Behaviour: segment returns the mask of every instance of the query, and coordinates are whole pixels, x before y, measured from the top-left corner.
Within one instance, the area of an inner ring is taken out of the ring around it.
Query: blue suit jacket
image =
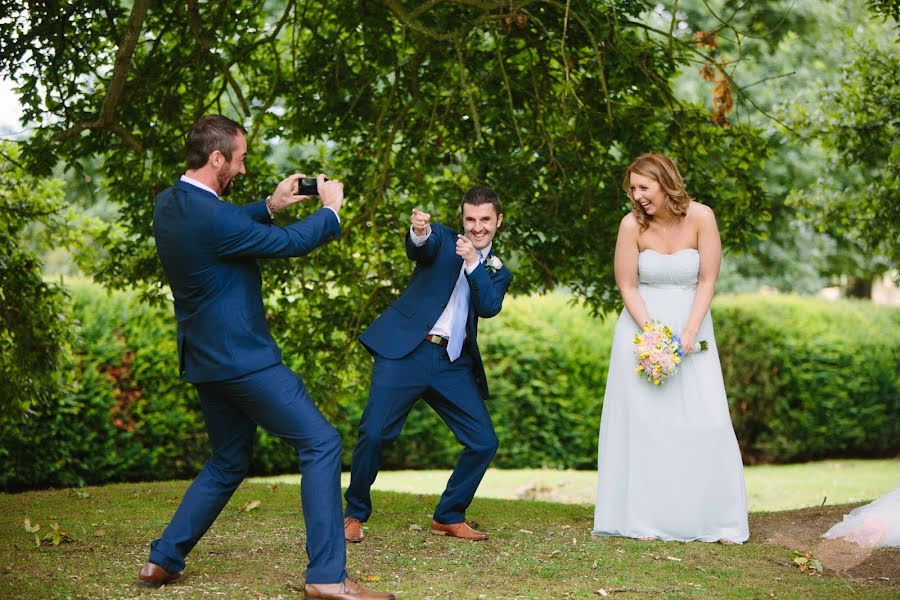
[[[358,338],[371,353],[390,359],[399,359],[410,353],[424,340],[446,307],[462,268],[463,260],[456,252],[457,232],[439,224],[432,224],[432,232],[425,244],[419,247],[414,245],[408,232],[406,238],[406,255],[417,264],[403,294]],[[471,272],[466,275],[470,289],[469,313],[466,325],[466,338],[463,348],[473,359],[473,374],[484,398],[489,395],[482,359],[477,343],[478,317],[491,318],[500,312],[505,294],[512,280],[512,273],[504,266],[494,272],[480,264]]]
[[[340,235],[340,224],[334,212],[324,207],[305,219],[284,227],[273,225],[263,201],[241,206],[222,201],[213,194],[179,180],[174,186],[166,189],[156,197],[153,218],[153,229],[157,250],[174,297],[180,371],[189,382],[196,383],[225,380],[281,363],[281,352],[268,331],[261,292],[261,277],[256,258],[299,257]]]

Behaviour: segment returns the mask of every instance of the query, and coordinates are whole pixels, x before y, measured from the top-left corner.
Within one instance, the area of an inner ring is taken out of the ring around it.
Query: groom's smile
[[[466,237],[470,239],[477,250],[483,250],[490,246],[498,228],[501,224],[503,215],[497,213],[493,205],[489,203],[477,205],[465,203],[462,209],[463,223]]]

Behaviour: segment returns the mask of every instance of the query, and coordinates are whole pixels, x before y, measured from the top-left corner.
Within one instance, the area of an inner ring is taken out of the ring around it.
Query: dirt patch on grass
[[[826,540],[821,537],[828,529],[859,504],[828,506],[780,512],[752,514],[750,520],[751,537],[766,543],[781,546],[791,550],[810,552],[821,561],[825,568],[847,577],[858,579],[887,581],[891,586],[900,586],[900,548],[862,548],[856,544],[840,540]]]

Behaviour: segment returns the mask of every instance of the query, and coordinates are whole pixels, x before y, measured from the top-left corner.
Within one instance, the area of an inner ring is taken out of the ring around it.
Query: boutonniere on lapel
[[[498,270],[503,267],[503,263],[494,255],[490,255],[484,262],[485,268],[492,272],[496,272]]]

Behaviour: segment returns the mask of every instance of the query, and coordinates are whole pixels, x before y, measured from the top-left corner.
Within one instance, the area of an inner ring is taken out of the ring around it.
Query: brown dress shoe
[[[362,542],[365,538],[360,520],[351,516],[344,517],[344,529],[345,539],[347,542],[356,543]]]
[[[474,529],[464,522],[447,525],[433,521],[431,532],[437,535],[448,535],[454,537],[475,541],[481,541],[488,539],[488,534]]]
[[[313,599],[336,600],[396,600],[393,594],[374,591],[363,587],[359,583],[348,577],[343,582],[331,584],[306,584],[305,589],[305,596],[306,600]]]
[[[183,576],[183,572],[171,573],[166,570],[162,567],[152,562],[145,562],[139,573],[138,586],[149,588],[158,588],[164,585],[179,581]]]

